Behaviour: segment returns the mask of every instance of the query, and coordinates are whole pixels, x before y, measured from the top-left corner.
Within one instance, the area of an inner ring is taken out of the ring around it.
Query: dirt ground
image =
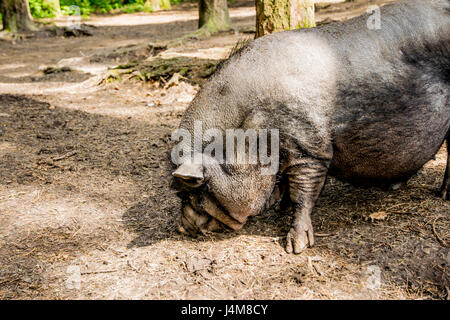
[[[180,235],[175,230],[181,204],[169,187],[170,169],[168,154],[171,147],[170,134],[177,126],[183,113],[199,86],[176,80],[171,87],[160,82],[127,80],[125,76],[116,81],[104,81],[111,67],[134,60],[144,60],[156,53],[148,49],[147,43],[177,39],[195,30],[197,25],[197,13],[195,5],[184,5],[165,12],[94,16],[85,23],[95,26],[92,36],[39,38],[0,42],[0,299],[395,299],[447,299],[449,287],[450,204],[435,196],[444,175],[446,159],[445,148],[404,186],[394,191],[358,188],[329,178],[313,217],[317,244],[300,255],[289,255],[284,252],[284,237],[289,228],[290,217],[271,211],[251,219],[243,230],[194,239]],[[230,12],[235,30],[203,39],[191,40],[157,53],[163,57],[190,57],[194,59],[224,59],[238,41],[253,38],[254,14],[253,1],[237,1],[231,5]],[[369,1],[354,1],[325,8],[317,12],[318,21],[341,20],[365,12]]]

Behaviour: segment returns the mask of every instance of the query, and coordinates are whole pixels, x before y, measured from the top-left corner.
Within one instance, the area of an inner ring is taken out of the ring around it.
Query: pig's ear
[[[182,164],[176,171],[172,173],[172,175],[181,179],[190,185],[194,186],[194,185],[198,186],[202,184],[204,180],[203,171],[203,166],[200,164]]]

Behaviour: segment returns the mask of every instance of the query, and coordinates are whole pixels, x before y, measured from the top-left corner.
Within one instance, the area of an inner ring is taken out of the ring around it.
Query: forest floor
[[[237,42],[253,37],[254,15],[253,1],[237,1],[231,5],[230,12],[235,30],[200,39],[192,39],[167,49],[160,49],[148,43],[162,43],[177,39],[197,29],[197,8],[193,5],[175,6],[173,10],[165,12],[94,16],[83,22],[92,25],[92,36],[74,37],[35,37],[12,41],[0,40],[0,299],[357,299],[444,299],[448,297],[449,278],[450,204],[435,196],[444,175],[446,159],[445,148],[404,186],[392,192],[373,188],[358,188],[329,178],[313,217],[317,244],[299,255],[285,254],[284,241],[290,218],[271,211],[251,219],[243,230],[194,239],[180,235],[175,230],[181,204],[169,187],[170,173],[168,154],[171,147],[170,134],[177,126],[183,112],[199,88],[197,84],[177,80],[135,81],[136,74],[123,72],[111,78],[111,67],[133,61],[143,62],[156,53],[161,57],[188,57],[193,62],[225,59]],[[324,8],[317,13],[318,20],[341,20],[363,13],[368,5],[367,1],[355,1]]]

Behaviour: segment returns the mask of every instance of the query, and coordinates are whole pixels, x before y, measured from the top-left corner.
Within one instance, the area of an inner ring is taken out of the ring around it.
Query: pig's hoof
[[[309,246],[313,246],[314,242],[314,237],[312,225],[307,228],[291,228],[287,235],[286,242],[286,252],[289,253],[299,254],[300,253]]]
[[[405,183],[403,182],[399,182],[397,183],[391,184],[388,189],[390,191],[395,191],[401,188]]]
[[[449,188],[443,188],[441,191],[441,196],[443,200],[450,200],[450,195],[448,189]]]

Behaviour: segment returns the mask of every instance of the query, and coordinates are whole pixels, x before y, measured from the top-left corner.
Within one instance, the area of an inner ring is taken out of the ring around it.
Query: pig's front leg
[[[328,169],[328,162],[310,158],[303,158],[301,162],[288,168],[285,173],[288,177],[289,195],[294,207],[294,216],[292,226],[287,236],[286,251],[289,253],[293,253],[297,254],[303,251],[305,248],[314,244],[314,234],[310,216],[315,205],[317,199],[324,185]]]

